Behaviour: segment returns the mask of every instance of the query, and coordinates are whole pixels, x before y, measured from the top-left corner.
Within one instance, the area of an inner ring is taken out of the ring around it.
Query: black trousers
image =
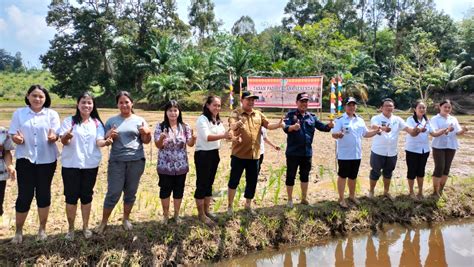
[[[235,189],[239,186],[240,179],[245,169],[246,175],[246,184],[244,196],[247,199],[254,199],[257,184],[258,172],[258,165],[259,159],[242,159],[231,155],[231,168],[230,179],[228,184],[228,188]]]
[[[36,197],[37,207],[40,208],[45,208],[50,206],[51,200],[51,184],[56,168],[56,162],[45,164],[35,164],[26,159],[17,159],[16,163],[18,194],[16,202],[16,211],[22,213],[29,211],[33,197]]]
[[[4,198],[5,194],[6,185],[6,181],[0,181],[0,216],[2,216],[4,212],[3,207]]]
[[[194,159],[196,170],[196,190],[194,196],[197,199],[203,199],[206,197],[212,197],[212,188],[215,178],[220,160],[219,153],[217,149],[213,150],[207,151],[196,151],[194,154]]]

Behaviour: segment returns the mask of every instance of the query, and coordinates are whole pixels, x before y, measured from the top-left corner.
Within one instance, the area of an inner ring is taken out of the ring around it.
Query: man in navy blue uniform
[[[311,169],[312,153],[312,144],[315,130],[317,129],[324,132],[329,132],[334,126],[332,121],[327,124],[322,123],[313,113],[307,111],[308,107],[308,102],[310,98],[308,94],[304,92],[297,94],[296,101],[297,109],[287,113],[285,120],[285,124],[284,131],[287,135],[287,140],[286,159],[287,165],[286,182],[288,198],[287,206],[291,208],[293,207],[292,196],[297,170],[299,166],[299,169],[302,195],[301,204],[308,205],[307,195],[309,178],[309,174]]]

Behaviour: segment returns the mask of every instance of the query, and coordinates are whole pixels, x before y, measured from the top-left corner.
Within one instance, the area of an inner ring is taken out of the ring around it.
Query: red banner
[[[296,95],[301,92],[306,92],[310,97],[308,104],[308,108],[318,109],[322,107],[322,94],[323,76],[313,76],[311,77],[287,78],[252,77],[247,77],[247,90],[251,91],[254,95],[259,96],[259,99],[256,99],[255,103],[255,107],[265,107],[288,108],[296,108]]]

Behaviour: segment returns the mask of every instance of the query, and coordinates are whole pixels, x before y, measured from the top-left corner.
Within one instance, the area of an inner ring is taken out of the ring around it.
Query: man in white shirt
[[[393,197],[389,193],[391,178],[397,162],[398,142],[399,133],[403,130],[415,136],[420,132],[420,128],[412,128],[408,127],[403,119],[393,114],[395,104],[393,100],[389,98],[384,98],[381,103],[381,107],[382,113],[371,118],[371,124],[372,128],[379,128],[383,131],[373,138],[370,161],[371,168],[370,175],[370,186],[369,197],[374,197],[374,190],[380,175],[383,175],[384,183],[384,196],[393,201]]]
[[[355,197],[355,187],[362,155],[362,137],[368,138],[372,137],[381,132],[380,128],[374,129],[369,131],[366,126],[364,119],[356,114],[357,104],[355,97],[348,97],[345,102],[345,113],[335,120],[335,126],[331,131],[333,138],[337,139],[338,180],[337,185],[339,196],[339,205],[343,208],[347,208],[348,206],[344,199],[344,195],[346,180],[348,178],[347,182],[349,189],[349,199],[357,205],[359,202]]]

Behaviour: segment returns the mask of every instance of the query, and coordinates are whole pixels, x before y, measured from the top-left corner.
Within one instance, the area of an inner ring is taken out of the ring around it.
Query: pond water
[[[277,250],[269,250],[252,254],[246,256],[219,262],[212,266],[297,266],[301,267],[308,266],[372,266],[376,267],[387,266],[440,266],[474,266],[474,251],[473,246],[474,220],[454,222],[440,224],[434,224],[430,227],[408,228],[398,225],[388,226],[374,234],[370,233],[349,236],[342,238],[328,241],[320,245],[309,247],[288,247]]]

